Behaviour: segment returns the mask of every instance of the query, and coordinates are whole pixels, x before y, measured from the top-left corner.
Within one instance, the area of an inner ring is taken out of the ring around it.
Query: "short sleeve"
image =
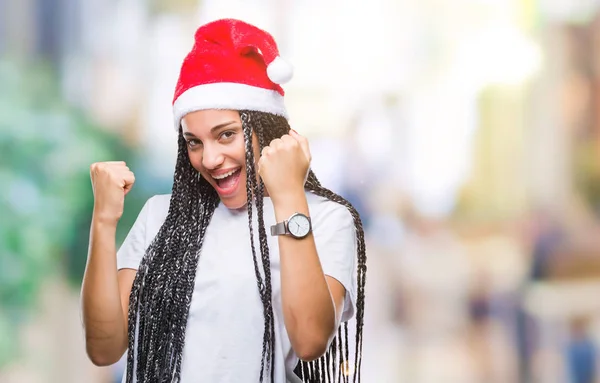
[[[340,282],[346,290],[344,305],[344,310],[342,314],[342,322],[349,321],[355,314],[356,296],[355,267],[357,258],[356,231],[352,216],[347,208],[334,202],[328,201],[331,206],[320,213],[317,221],[313,221],[313,232],[316,246],[324,274],[334,278]]]
[[[117,269],[129,268],[137,270],[147,247],[146,240],[147,223],[152,199],[151,197],[144,205],[122,244],[117,253]]]

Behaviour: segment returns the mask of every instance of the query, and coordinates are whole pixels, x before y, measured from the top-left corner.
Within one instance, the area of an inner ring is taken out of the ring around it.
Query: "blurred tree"
[[[186,13],[191,11],[195,9],[200,5],[200,1],[196,0],[149,0],[149,7],[150,11],[154,14],[165,13],[179,13]]]
[[[600,216],[600,164],[598,161],[598,154],[599,150],[597,141],[588,138],[577,145],[575,152],[575,159],[573,163],[573,167],[576,187],[582,194],[585,200],[594,211],[599,218]]]
[[[95,125],[81,112],[70,107],[62,100],[56,77],[50,68],[39,63],[34,65],[20,62],[0,61],[0,204],[0,368],[11,359],[18,356],[18,326],[25,323],[35,305],[38,292],[44,281],[51,276],[68,276],[74,287],[79,288],[86,260],[88,237],[93,201],[89,177],[89,164],[98,161],[119,159],[135,163],[136,151],[123,145],[123,141]],[[119,229],[118,238],[122,239],[136,216],[147,194],[141,187],[128,195],[128,206]]]

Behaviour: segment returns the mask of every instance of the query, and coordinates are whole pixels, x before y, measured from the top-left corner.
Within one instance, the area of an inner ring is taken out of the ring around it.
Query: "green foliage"
[[[192,12],[200,6],[198,0],[150,0],[148,3],[148,7],[151,13],[155,15],[166,13],[182,13],[186,14]]]
[[[578,190],[582,195],[585,201],[596,214],[600,214],[600,158],[598,150],[598,142],[588,139],[577,146],[575,153],[574,168],[574,172],[575,184]]]
[[[67,275],[76,287],[80,285],[87,254],[87,245],[93,200],[89,176],[89,164],[98,161],[119,159],[133,162],[135,152],[123,145],[122,141],[94,125],[85,115],[66,104],[61,98],[53,72],[45,66],[0,61],[0,367],[18,352],[17,327],[26,321],[35,305],[40,287],[45,279],[53,275]],[[122,238],[137,214],[144,199],[143,190],[139,190],[129,199],[129,205],[118,237]]]

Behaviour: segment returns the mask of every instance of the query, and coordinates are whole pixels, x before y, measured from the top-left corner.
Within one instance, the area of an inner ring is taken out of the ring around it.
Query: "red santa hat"
[[[173,106],[175,129],[179,129],[181,119],[188,113],[199,110],[214,109],[251,110],[266,112],[287,117],[284,101],[284,91],[280,85],[290,80],[293,74],[293,68],[280,57],[276,43],[269,33],[242,21],[231,19],[221,19],[202,26],[196,32],[194,46],[183,62],[174,95]]]

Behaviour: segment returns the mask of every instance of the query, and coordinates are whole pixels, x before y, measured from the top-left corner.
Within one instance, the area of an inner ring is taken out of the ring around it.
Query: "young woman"
[[[128,349],[125,382],[330,382],[360,377],[366,260],[363,230],[357,211],[345,200],[322,186],[310,169],[311,156],[308,141],[288,126],[281,84],[291,78],[291,68],[279,57],[275,40],[266,32],[239,20],[223,19],[205,25],[196,32],[194,46],[183,63],[174,98],[174,125],[178,135],[178,154],[171,195],[157,195],[148,200],[118,252],[115,246],[115,229],[123,211],[124,197],[134,184],[134,176],[124,162],[102,162],[90,166],[95,202],[90,237],[90,247],[82,291],[82,307],[88,356],[97,366],[116,363]],[[348,320],[356,316],[355,360],[349,361]]]

